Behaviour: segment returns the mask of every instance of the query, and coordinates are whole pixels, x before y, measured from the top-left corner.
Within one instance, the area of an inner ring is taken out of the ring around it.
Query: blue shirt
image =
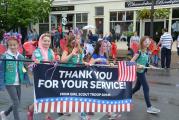
[[[97,62],[94,64],[107,64],[107,58],[104,56],[99,55],[95,54],[93,54],[92,57],[94,59],[101,58],[102,60],[102,62]]]

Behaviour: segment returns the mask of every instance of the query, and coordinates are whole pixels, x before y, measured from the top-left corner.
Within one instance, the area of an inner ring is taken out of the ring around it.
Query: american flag
[[[131,99],[121,100],[102,100],[85,98],[73,97],[61,97],[57,98],[48,98],[35,100],[35,112],[38,113],[50,113],[56,112],[60,113],[71,112],[130,112],[131,110],[132,105],[132,101]]]
[[[136,63],[135,62],[125,61],[119,61],[118,64],[118,81],[135,81],[136,79]]]

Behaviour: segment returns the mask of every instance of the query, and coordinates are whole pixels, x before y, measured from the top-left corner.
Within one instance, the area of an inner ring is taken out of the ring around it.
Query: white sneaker
[[[0,112],[1,120],[7,120],[7,118],[5,114],[4,115],[4,111],[2,111]]]
[[[149,113],[156,114],[160,112],[160,111],[161,110],[156,108],[152,106],[148,108],[147,109],[148,114]]]

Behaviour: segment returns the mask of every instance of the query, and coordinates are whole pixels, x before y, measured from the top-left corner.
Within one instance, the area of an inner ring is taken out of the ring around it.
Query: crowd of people
[[[97,64],[110,65],[117,64],[117,60],[118,52],[117,48],[116,41],[110,34],[104,37],[98,39],[95,45],[90,42],[94,39],[92,32],[90,30],[85,40],[83,38],[82,40],[83,32],[77,29],[73,31],[70,31],[63,36],[62,33],[60,25],[58,30],[51,33],[45,33],[40,36],[37,47],[32,53],[31,59],[37,64],[43,61],[59,61],[66,64],[61,65],[66,66],[74,67],[78,64],[82,64],[89,65]],[[140,38],[137,34],[137,32],[134,32],[134,36],[131,37],[129,48],[128,50],[131,50],[133,54],[131,54],[132,58],[131,61],[136,61],[138,69],[137,72],[137,80],[134,88],[133,89],[133,94],[139,90],[142,85],[143,87],[144,97],[146,102],[147,108],[147,113],[159,113],[160,110],[152,106],[150,101],[149,92],[149,85],[146,80],[145,71],[146,66],[148,66],[155,69],[156,67],[152,66],[150,61],[152,54],[153,61],[155,66],[158,66],[159,51],[161,46],[161,68],[170,68],[171,58],[171,48],[173,41],[171,36],[166,29],[163,29],[163,33],[158,44],[155,43],[150,37],[146,36]],[[4,62],[0,61],[1,65],[5,68],[6,73],[0,74],[2,79],[4,75],[4,80],[1,79],[0,83],[0,87],[5,86],[12,101],[12,105],[5,111],[1,111],[0,116],[2,120],[6,120],[7,116],[12,112],[13,112],[15,120],[20,120],[19,109],[20,100],[21,92],[21,84],[27,84],[31,83],[27,80],[24,80],[23,77],[26,72],[23,62],[10,61],[6,61],[6,65]],[[10,59],[21,60],[25,58],[19,51],[19,47],[23,47],[22,46],[20,41],[22,37],[19,33],[11,33],[3,37],[7,45],[7,49],[1,57],[1,58],[6,59]],[[33,104],[28,107],[28,120],[33,120],[33,110],[34,106]],[[50,116],[50,114],[46,114],[45,120],[53,120]],[[57,31],[60,31],[58,39],[54,36]],[[178,56],[179,54],[179,36],[177,41]],[[29,34],[28,40],[32,41],[30,33]],[[110,64],[110,56],[111,56],[113,64]],[[56,49],[60,49],[61,53],[60,55]],[[36,41],[38,38],[36,35]]]

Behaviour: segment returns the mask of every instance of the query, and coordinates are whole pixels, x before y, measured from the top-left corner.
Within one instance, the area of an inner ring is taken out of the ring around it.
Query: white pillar
[[[76,28],[76,13],[74,14],[73,23],[73,27]]]
[[[109,22],[110,18],[110,14],[108,9],[106,8],[108,7],[104,7],[104,15],[105,13],[104,17],[103,22],[104,20],[103,27],[103,35],[106,35],[104,34],[109,33],[109,29],[110,23],[109,25],[110,20]]]
[[[144,33],[143,30],[144,32],[144,27],[143,22],[145,21],[141,20],[140,21],[140,35],[138,36],[142,37],[144,34]]]
[[[133,32],[137,31],[136,30],[136,27],[137,15],[136,11],[134,11],[133,18]]]
[[[171,33],[172,20],[172,12],[173,14],[172,8],[170,8],[169,21],[168,28],[168,32]]]

